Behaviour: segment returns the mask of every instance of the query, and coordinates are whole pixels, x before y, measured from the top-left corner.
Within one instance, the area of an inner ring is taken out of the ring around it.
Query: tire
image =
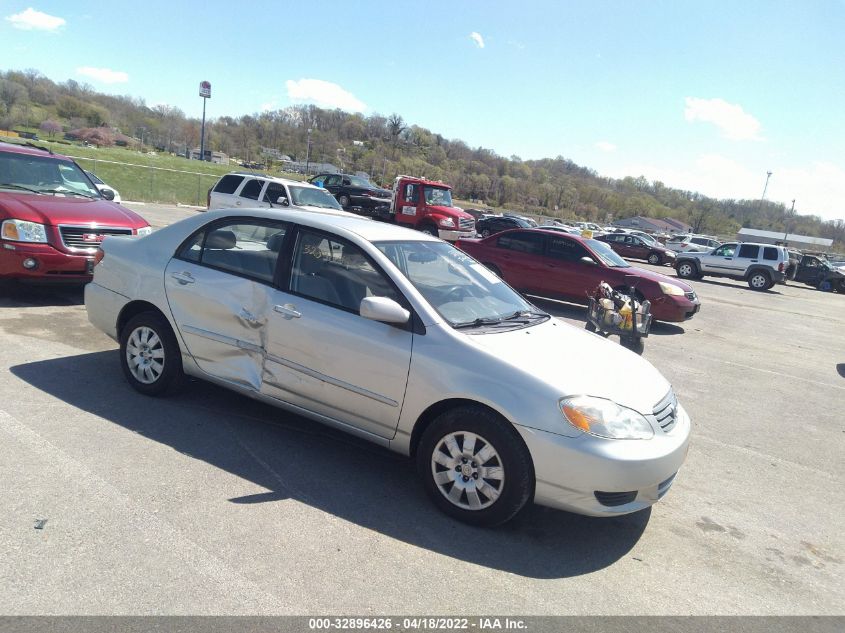
[[[493,264],[487,263],[482,264],[501,279],[502,278],[502,274],[499,268]]]
[[[622,346],[639,355],[642,355],[644,348],[644,341],[640,338],[634,339],[633,337],[629,337],[620,337],[620,343]]]
[[[773,283],[769,275],[762,271],[755,271],[750,273],[747,279],[747,283],[752,290],[759,291],[765,291],[772,287]]]
[[[658,253],[654,252],[648,255],[647,262],[654,265],[660,265],[663,263],[662,256]]]
[[[465,523],[486,527],[498,525],[511,519],[525,506],[533,494],[534,484],[533,463],[529,452],[523,441],[511,424],[489,410],[474,406],[463,406],[445,412],[436,418],[423,433],[416,452],[417,467],[425,488],[435,505],[446,514]],[[473,437],[471,448],[467,443],[469,435]]]
[[[125,325],[120,334],[120,360],[122,369],[127,380],[133,388],[144,395],[159,396],[175,393],[183,384],[184,376],[179,345],[169,324],[161,315],[155,312],[144,312],[134,317]],[[132,360],[139,359],[143,355],[146,362],[146,370]],[[155,363],[159,358],[161,363]]]
[[[693,262],[687,261],[682,261],[676,265],[677,276],[683,279],[690,279],[697,278],[699,275],[697,267]]]
[[[483,229],[481,232],[481,236],[484,238],[486,238],[490,236],[491,234],[489,229]]]
[[[845,279],[840,279],[836,287],[839,293],[845,293]]]
[[[438,230],[433,225],[429,224],[424,224],[419,229],[422,233],[436,237],[439,237]]]
[[[351,199],[346,195],[341,195],[338,199],[339,204],[345,209],[345,208],[349,207],[351,203]]]

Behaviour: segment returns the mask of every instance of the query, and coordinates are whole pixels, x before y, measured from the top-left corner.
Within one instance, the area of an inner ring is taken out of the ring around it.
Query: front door
[[[332,235],[301,227],[294,248],[288,290],[273,292],[267,327],[266,352],[262,393],[343,422],[382,437],[391,438],[395,433],[405,393],[411,357],[413,334],[409,327],[386,324],[363,318],[359,314],[361,299],[371,296],[386,296],[404,304],[404,299],[376,264],[355,245]]]
[[[546,245],[545,254],[547,273],[543,279],[543,295],[555,298],[565,298],[584,303],[605,277],[606,270],[597,263],[589,251],[576,240],[562,236],[560,237],[546,237]],[[581,260],[586,257],[594,263],[589,264]]]
[[[708,272],[727,275],[734,274],[737,267],[735,260],[737,245],[736,243],[727,243],[716,249],[712,253],[705,255],[701,255],[699,258],[704,272]]]
[[[284,223],[258,219],[231,218],[208,225],[192,236],[169,262],[165,272],[165,288],[168,302],[178,330],[188,351],[201,369],[210,375],[256,390],[260,389],[263,358],[263,336],[273,296],[273,284],[278,254],[286,228]]]
[[[796,275],[796,281],[802,282],[802,283],[814,285],[818,280],[821,269],[820,261],[817,258],[808,256],[804,256],[798,268]]]

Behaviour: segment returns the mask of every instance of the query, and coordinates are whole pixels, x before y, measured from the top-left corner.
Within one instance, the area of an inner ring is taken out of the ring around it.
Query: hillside
[[[783,204],[756,200],[711,199],[696,192],[679,190],[660,182],[637,178],[611,179],[561,156],[539,160],[500,157],[491,149],[470,147],[465,143],[405,122],[401,116],[363,115],[305,105],[239,117],[223,116],[206,123],[206,147],[246,161],[264,163],[267,169],[279,170],[267,150],[305,161],[310,131],[311,162],[330,162],[350,171],[364,171],[383,185],[399,173],[421,175],[451,183],[460,199],[479,199],[489,205],[562,218],[581,218],[600,222],[638,215],[661,218],[669,216],[686,221],[701,232],[730,236],[741,226],[834,238],[837,249],[845,248],[845,223],[790,213]],[[139,97],[105,95],[73,80],[58,84],[34,70],[0,72],[0,129],[35,130],[41,138],[59,140],[69,131],[84,128],[109,128],[96,142],[110,144],[116,138],[128,138],[136,148],[178,153],[199,145],[200,122],[169,106],[148,107]],[[194,181],[193,187],[200,191],[205,184]],[[185,170],[196,166],[186,163]]]

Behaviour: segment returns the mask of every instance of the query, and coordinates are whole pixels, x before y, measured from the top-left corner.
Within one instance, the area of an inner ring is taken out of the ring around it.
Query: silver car
[[[90,322],[120,343],[120,359],[127,381],[139,392],[154,396],[174,391],[187,373],[372,441],[415,459],[424,485],[436,505],[451,516],[478,525],[494,525],[512,518],[528,501],[587,515],[613,516],[645,509],[667,492],[686,455],[692,423],[664,377],[644,359],[605,339],[561,322],[537,309],[481,264],[445,242],[411,230],[355,217],[329,216],[292,210],[211,211],[176,223],[143,238],[108,237],[103,243],[85,299]]]

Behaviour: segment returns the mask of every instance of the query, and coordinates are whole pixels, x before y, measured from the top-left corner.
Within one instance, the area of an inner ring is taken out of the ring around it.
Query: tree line
[[[672,217],[688,222],[698,232],[727,236],[733,234],[741,227],[805,234],[834,239],[839,250],[845,247],[845,220],[825,221],[816,216],[795,214],[782,204],[770,201],[709,198],[697,192],[678,189],[643,177],[607,178],[562,156],[537,160],[523,160],[516,156],[504,157],[487,148],[474,148],[457,139],[447,139],[437,133],[405,121],[400,115],[363,114],[324,109],[309,104],[237,117],[221,116],[206,123],[206,148],[220,151],[249,163],[264,163],[269,170],[279,168],[278,155],[285,155],[296,161],[331,163],[348,172],[363,172],[384,186],[400,173],[424,176],[452,184],[457,197],[526,213],[569,219],[582,219],[600,222],[639,215],[656,218]],[[108,129],[112,133],[95,135],[97,142],[108,143],[117,138],[128,139],[139,146],[180,154],[199,145],[200,121],[169,105],[147,106],[142,98],[101,94],[86,84],[70,80],[58,84],[34,69],[0,72],[0,129],[39,129],[44,136],[60,136],[75,129]]]

